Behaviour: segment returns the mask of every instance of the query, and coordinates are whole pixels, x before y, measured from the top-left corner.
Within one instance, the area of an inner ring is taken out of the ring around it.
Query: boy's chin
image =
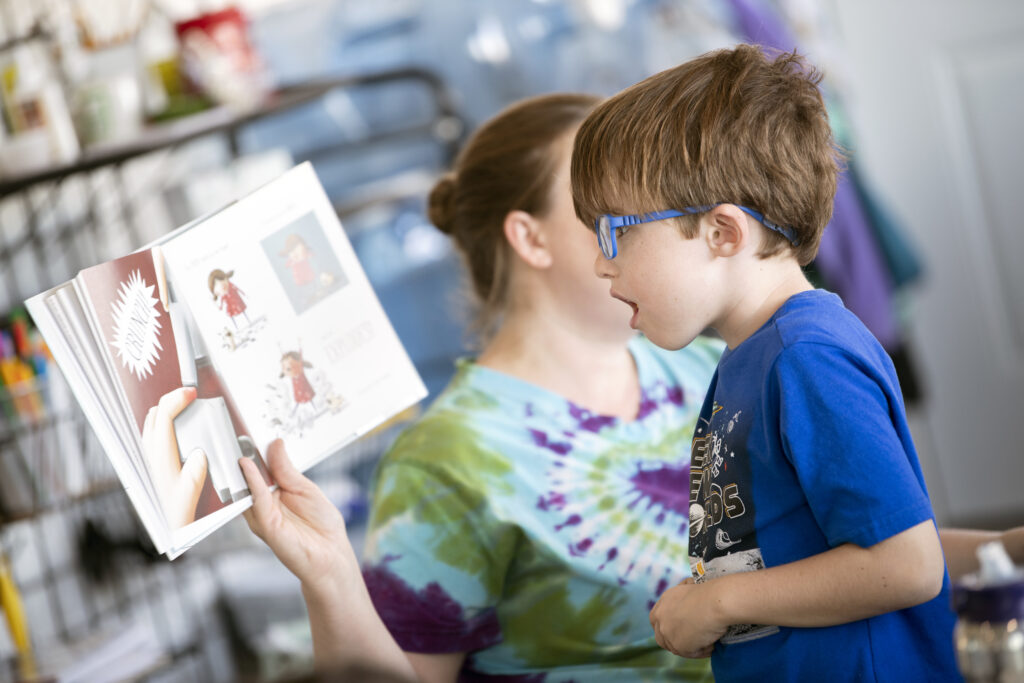
[[[691,335],[667,334],[660,330],[645,329],[645,326],[639,325],[637,329],[651,342],[657,346],[666,350],[673,351],[682,349],[693,341],[697,335]]]

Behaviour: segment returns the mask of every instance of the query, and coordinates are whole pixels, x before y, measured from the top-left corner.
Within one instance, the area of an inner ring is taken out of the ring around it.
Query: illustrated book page
[[[303,164],[223,209],[172,233],[163,243],[82,271],[74,282],[34,297],[28,305],[48,342],[55,334],[63,338],[51,346],[80,403],[93,404],[86,412],[142,518],[159,551],[176,556],[252,504],[237,459],[250,457],[272,485],[262,455],[271,441],[280,437],[297,468],[305,470],[426,395],[426,390],[379,303],[310,164]]]

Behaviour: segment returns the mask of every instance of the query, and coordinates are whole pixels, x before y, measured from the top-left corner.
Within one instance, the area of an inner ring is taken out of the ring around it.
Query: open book
[[[252,504],[237,459],[250,457],[271,484],[262,456],[269,442],[281,437],[294,464],[303,471],[427,395],[425,388],[380,305],[310,164],[296,167],[247,196],[131,254],[81,271],[73,280],[33,297],[26,304],[91,424],[158,551],[175,557]]]

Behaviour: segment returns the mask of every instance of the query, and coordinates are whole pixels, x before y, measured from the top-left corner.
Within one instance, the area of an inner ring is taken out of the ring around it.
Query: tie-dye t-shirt
[[[468,652],[460,681],[505,680],[540,682],[711,680],[708,660],[683,660],[657,647],[648,615],[660,593],[691,575],[687,561],[690,442],[703,397],[723,347],[719,341],[701,338],[682,351],[667,352],[638,337],[630,343],[643,391],[637,417],[632,422],[590,412],[549,391],[463,359],[451,383],[417,423],[401,435],[378,466],[363,573],[379,614],[404,650],[423,653]]]

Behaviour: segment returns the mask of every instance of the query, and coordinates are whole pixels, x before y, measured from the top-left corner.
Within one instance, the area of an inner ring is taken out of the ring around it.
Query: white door
[[[925,408],[915,431],[924,469],[940,521],[947,524],[1024,524],[1024,1],[1008,0],[833,0],[835,15],[849,67],[847,108],[856,132],[856,157],[878,192],[907,229],[926,263],[926,277],[912,298],[910,339],[926,394]]]

